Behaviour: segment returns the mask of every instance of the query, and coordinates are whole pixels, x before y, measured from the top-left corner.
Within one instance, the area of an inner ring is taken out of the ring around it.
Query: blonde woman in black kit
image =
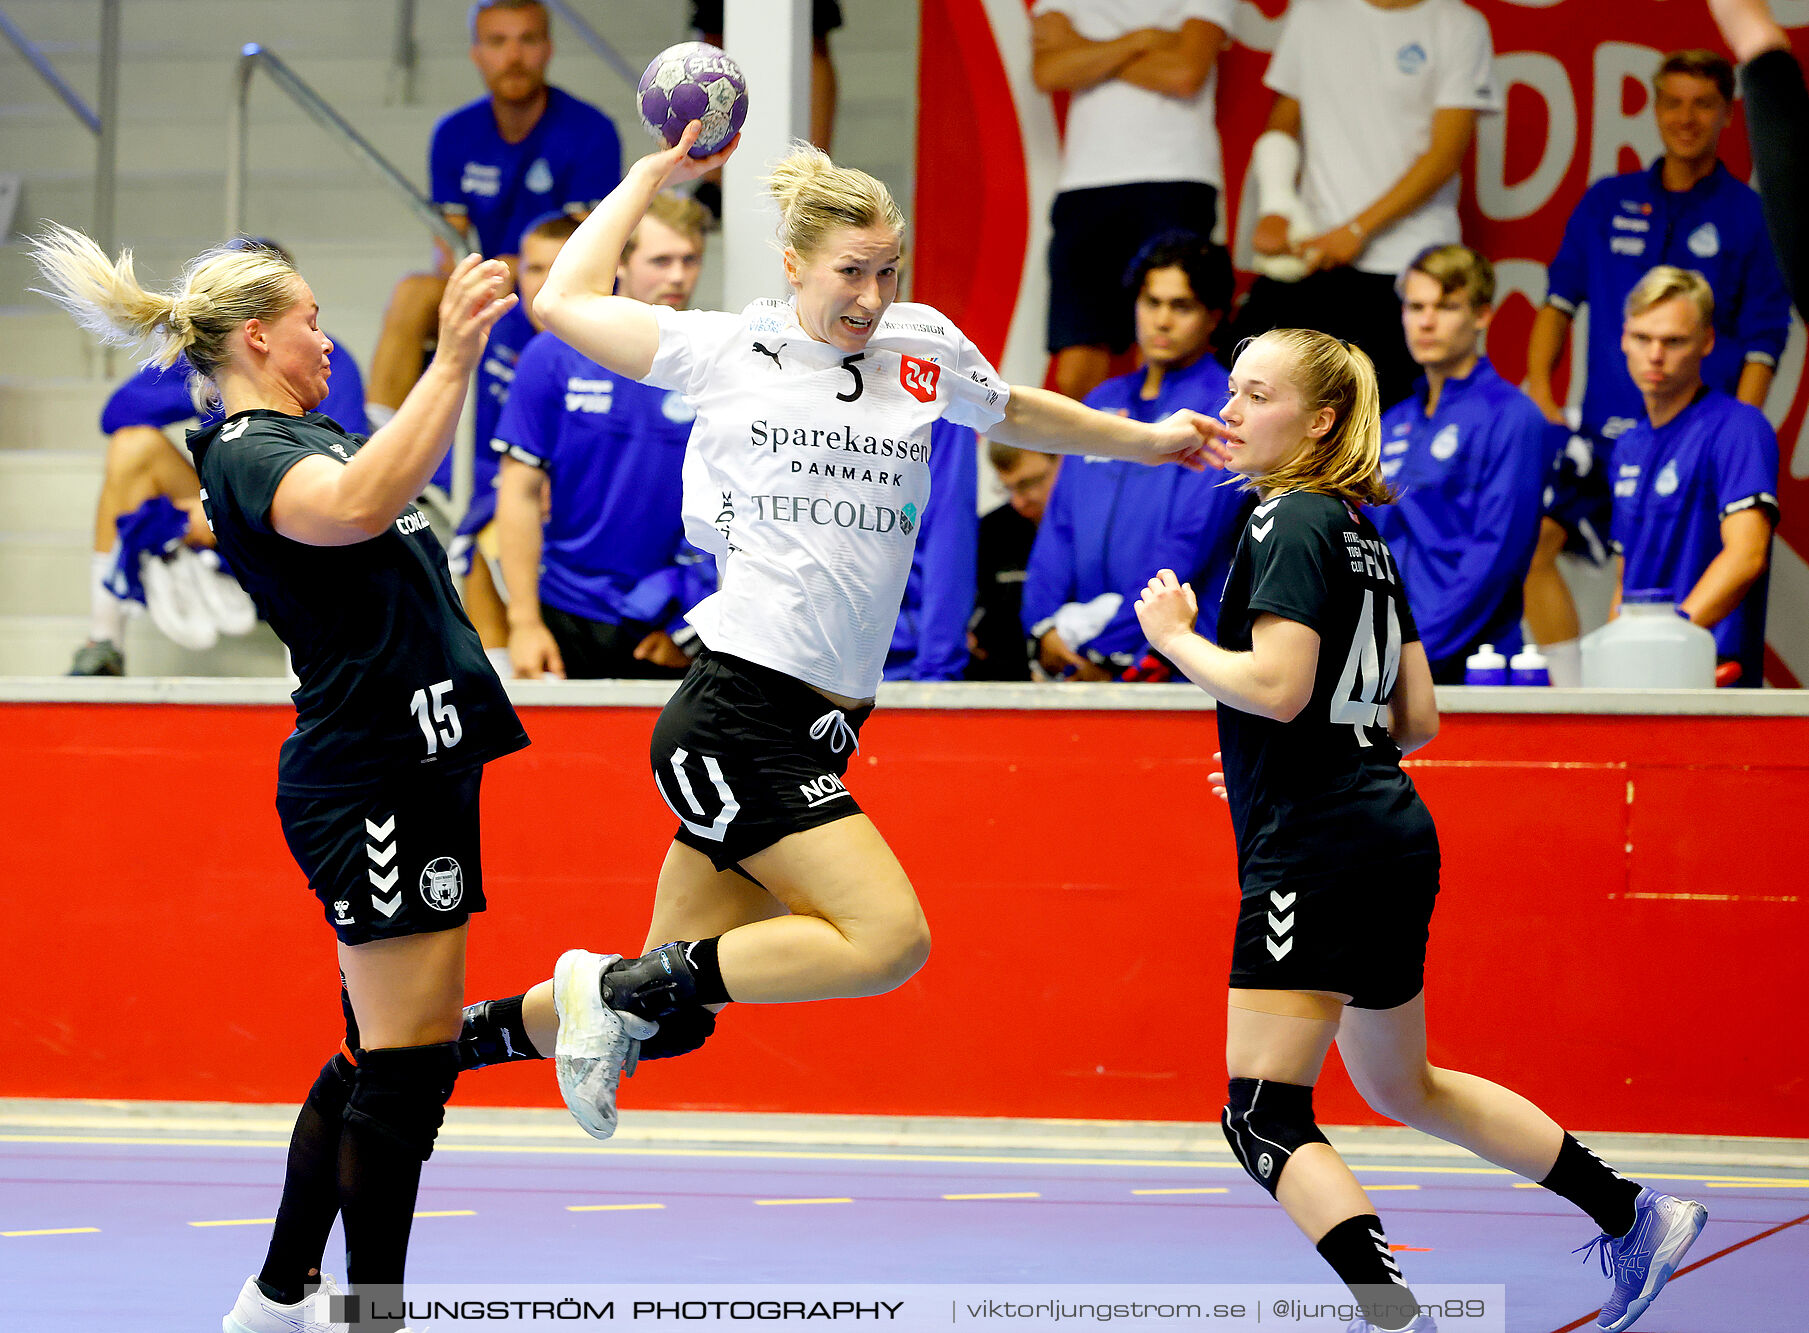
[[[324,1066],[297,1119],[268,1257],[223,1321],[225,1333],[279,1333],[334,1328],[328,1297],[339,1290],[318,1269],[334,1215],[344,1214],[348,1269],[367,1311],[358,1329],[396,1330],[408,1239],[422,1164],[431,1152],[462,1059],[460,1044],[467,920],[484,906],[479,858],[478,791],[484,763],[525,746],[527,738],[461,607],[428,520],[412,504],[448,448],[473,368],[494,322],[516,303],[505,266],[470,257],[453,272],[440,311],[439,353],[394,418],[367,442],[314,411],[326,395],[329,350],[310,287],[279,253],[226,244],[196,258],[174,292],[148,292],[136,280],[129,251],[114,262],[81,233],[54,226],[33,247],[50,295],[105,341],[153,344],[153,359],[166,365],[185,352],[208,396],[222,399],[225,421],[189,436],[208,517],[221,551],[294,658],[297,726],[280,751],[277,805],[285,836],[337,936],[348,1041]]]

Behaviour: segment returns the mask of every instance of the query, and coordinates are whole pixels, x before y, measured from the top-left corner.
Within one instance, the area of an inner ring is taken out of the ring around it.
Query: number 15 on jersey
[[[427,757],[434,757],[442,746],[447,749],[455,747],[464,736],[456,708],[450,698],[452,680],[446,680],[416,691],[412,697],[410,707],[424,737]]]

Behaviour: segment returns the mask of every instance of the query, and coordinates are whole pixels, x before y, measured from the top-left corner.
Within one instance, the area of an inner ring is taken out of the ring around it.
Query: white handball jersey
[[[737,314],[654,308],[660,330],[659,350],[644,382],[685,393],[698,413],[683,464],[685,525],[689,539],[717,557],[721,586],[687,615],[707,646],[784,672],[821,689],[856,699],[874,695],[891,640],[930,488],[931,423],[942,416],[984,433],[1002,420],[1010,388],[962,332],[930,306],[896,302],[880,320],[864,352],[849,355],[804,333],[792,302],[759,299]]]
[[[1486,18],[1459,0],[1426,0],[1407,9],[1381,10],[1363,0],[1292,0],[1265,77],[1266,87],[1300,102],[1303,133],[1302,201],[1316,228],[1341,227],[1387,191],[1430,146],[1434,116],[1443,108],[1499,112],[1503,105],[1493,68],[1492,40]],[[1398,274],[1424,247],[1461,241],[1458,175],[1454,175],[1415,210],[1374,235],[1353,266],[1363,272]]]
[[[1216,121],[1217,62],[1200,91],[1191,98],[1176,98],[1138,86],[1117,76],[1072,94],[1065,126],[1059,192],[1132,183],[1188,181],[1223,187],[1222,149]],[[1095,42],[1110,41],[1136,29],[1159,28],[1176,33],[1189,20],[1203,20],[1229,35],[1233,25],[1236,0],[1035,0],[1032,17],[1056,12],[1067,16],[1079,37]]]

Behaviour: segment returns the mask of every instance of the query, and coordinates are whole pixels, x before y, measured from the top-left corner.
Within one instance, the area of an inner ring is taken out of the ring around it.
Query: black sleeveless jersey
[[[456,772],[526,746],[526,734],[458,599],[443,552],[425,516],[412,505],[378,537],[339,547],[312,546],[280,536],[269,523],[270,508],[278,486],[291,467],[313,454],[347,462],[366,442],[317,412],[296,416],[255,408],[188,435],[207,515],[222,556],[291,654],[300,685],[293,694],[298,726],[281,748],[278,792],[307,796],[367,789],[419,770]]]
[[[1244,527],[1221,604],[1218,643],[1230,651],[1249,651],[1256,617],[1265,611],[1312,628],[1321,638],[1313,692],[1304,710],[1286,724],[1218,703],[1220,748],[1239,855],[1240,879],[1246,888],[1295,874],[1322,873],[1348,866],[1355,857],[1386,860],[1437,850],[1430,817],[1400,765],[1401,753],[1387,732],[1386,702],[1397,680],[1401,647],[1419,638],[1392,555],[1362,510],[1327,495],[1293,490],[1256,505]]]

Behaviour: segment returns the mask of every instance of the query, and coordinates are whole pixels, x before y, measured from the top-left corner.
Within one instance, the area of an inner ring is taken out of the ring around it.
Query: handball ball
[[[638,102],[641,119],[650,132],[669,147],[676,146],[690,121],[702,121],[702,131],[689,153],[698,159],[719,151],[741,128],[745,120],[748,102],[745,77],[737,64],[719,48],[702,42],[685,42],[664,50],[649,63],[640,81]]]

